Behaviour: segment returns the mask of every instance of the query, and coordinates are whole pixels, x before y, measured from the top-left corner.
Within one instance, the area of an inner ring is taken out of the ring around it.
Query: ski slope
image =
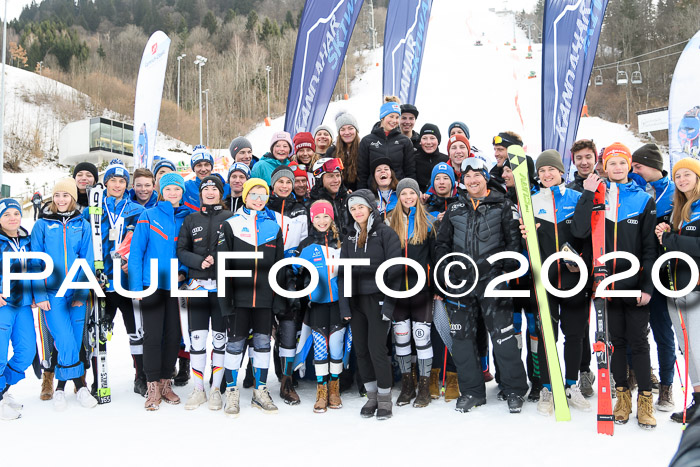
[[[455,402],[433,401],[428,408],[394,407],[394,418],[384,422],[358,416],[363,402],[354,389],[342,395],[344,408],[324,414],[312,413],[316,385],[302,380],[298,389],[302,402],[298,407],[284,406],[278,395],[279,384],[271,371],[270,390],[280,410],[278,415],[264,415],[250,407],[251,389],[241,389],[241,416],[237,419],[227,419],[222,412],[211,412],[204,406],[186,413],[183,402],[193,385],[174,390],[184,399],[179,407],[162,404],[159,412],[147,413],[143,408],[144,399],[132,392],[133,373],[125,330],[119,316],[108,350],[113,403],[90,410],[79,408],[72,393],[68,394],[69,409],[62,413],[53,412],[52,403],[39,401],[40,383],[29,369],[26,379],[10,390],[14,397],[25,404],[24,415],[20,421],[0,423],[0,443],[4,448],[2,465],[43,461],[55,465],[149,465],[190,465],[194,463],[261,463],[265,464],[402,465],[553,465],[558,462],[569,466],[667,465],[681,436],[681,426],[670,421],[668,413],[656,412],[658,427],[652,433],[638,428],[633,414],[628,425],[615,427],[615,437],[596,435],[595,397],[592,412],[584,413],[572,409],[572,421],[559,423],[537,414],[535,404],[526,402],[522,414],[509,415],[506,404],[498,401],[495,381],[487,385],[488,404],[464,415],[454,411]],[[491,2],[449,2],[434,1],[417,103],[420,114],[416,128],[427,122],[437,123],[443,132],[442,152],[445,148],[447,127],[454,119],[468,123],[474,145],[490,155],[492,135],[511,129],[523,135],[529,155],[540,153],[540,79],[526,79],[530,70],[540,71],[540,49],[533,46],[534,60],[525,60],[527,44],[523,31],[517,31],[517,52],[502,44],[512,40],[512,16],[499,16],[488,11]],[[367,55],[370,68],[352,83],[351,100],[331,103],[325,122],[335,129],[334,116],[343,109],[356,115],[363,136],[377,120],[381,97],[381,62],[381,49]],[[581,121],[579,136],[592,138],[601,146],[620,140],[634,149],[642,143],[622,126],[590,117]],[[283,116],[272,121],[271,127],[260,126],[249,134],[257,156],[265,153],[271,134],[283,128]],[[681,410],[683,399],[678,378],[674,383],[676,408]],[[485,44],[480,48],[472,44],[478,39]],[[652,363],[657,361],[652,340]],[[400,389],[395,387],[393,394],[395,401]]]

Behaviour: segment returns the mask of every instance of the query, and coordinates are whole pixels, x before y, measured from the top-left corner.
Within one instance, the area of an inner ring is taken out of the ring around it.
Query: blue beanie
[[[230,167],[228,172],[227,183],[230,179],[231,175],[234,171],[240,171],[246,176],[246,180],[251,178],[251,171],[249,167],[245,164],[240,162],[234,162]]]
[[[380,111],[380,120],[384,118],[388,115],[392,113],[397,113],[400,117],[401,113],[401,109],[399,104],[395,102],[386,102],[381,106]]]
[[[154,175],[158,173],[159,170],[165,167],[170,168],[173,172],[177,171],[175,166],[174,163],[167,159],[163,158],[162,158],[156,162],[153,167],[153,171],[152,171]]]
[[[431,183],[428,191],[434,193],[435,193],[434,186],[434,180],[438,174],[446,174],[450,179],[453,192],[456,186],[455,175],[453,168],[449,164],[442,162],[434,166],[431,175]]]
[[[204,145],[196,145],[193,149],[193,153],[191,157],[191,167],[194,171],[194,167],[200,162],[205,161],[210,163],[213,170],[214,164],[214,159],[211,153],[207,149]]]
[[[456,121],[451,124],[450,125],[448,129],[448,135],[450,134],[452,129],[457,127],[458,128],[462,129],[462,130],[465,134],[468,140],[469,138],[470,140],[470,132],[468,127],[465,123],[458,121]]]
[[[13,208],[18,210],[21,215],[22,210],[20,205],[18,201],[12,198],[7,198],[0,200],[0,217],[9,209]]]
[[[105,172],[103,179],[105,185],[111,177],[120,177],[125,179],[128,186],[130,179],[129,173],[121,160],[117,159],[113,159],[108,166]]]
[[[161,197],[165,187],[171,185],[175,185],[181,188],[184,194],[185,189],[184,180],[180,174],[176,172],[170,172],[165,174],[160,178],[159,183]]]

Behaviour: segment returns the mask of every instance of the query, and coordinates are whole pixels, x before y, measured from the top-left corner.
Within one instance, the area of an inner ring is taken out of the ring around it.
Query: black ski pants
[[[359,374],[363,383],[377,381],[378,388],[387,389],[392,387],[392,370],[390,358],[387,354],[386,340],[391,326],[391,321],[383,320],[381,310],[384,295],[380,293],[365,295],[354,295],[350,300],[350,306],[352,314],[351,327],[353,338],[353,345],[357,358]]]
[[[169,290],[157,289],[154,294],[142,299],[141,306],[143,317],[144,338],[143,350],[144,370],[148,383],[172,377],[180,346],[181,336],[181,331],[179,315],[179,307],[177,298],[171,297]]]
[[[630,366],[634,370],[638,385],[640,391],[651,391],[650,349],[647,337],[650,314],[649,305],[637,307],[635,298],[614,298],[608,302],[607,311],[609,335],[613,345],[613,354],[611,360],[611,370],[617,387],[628,388],[627,375],[627,354],[629,354]]]

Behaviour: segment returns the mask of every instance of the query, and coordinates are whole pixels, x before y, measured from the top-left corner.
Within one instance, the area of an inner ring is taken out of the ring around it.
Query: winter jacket
[[[614,290],[628,290],[639,289],[643,292],[651,294],[654,288],[651,278],[651,269],[657,257],[658,241],[654,233],[656,222],[656,206],[653,198],[632,180],[625,184],[607,182],[605,235],[606,241],[606,252],[625,251],[634,254],[640,261],[641,270],[628,278],[617,280],[613,285]],[[585,189],[576,208],[577,214],[589,219],[592,212],[594,193]],[[630,269],[630,263],[621,258],[607,262],[608,275],[625,272]],[[573,234],[579,238],[588,238],[591,234],[591,226],[590,222],[577,224],[586,230],[572,229]]]
[[[365,136],[360,142],[358,153],[358,180],[357,185],[359,189],[368,187],[371,179],[371,165],[373,160],[383,157],[391,159],[391,166],[398,180],[408,177],[415,179],[416,175],[414,149],[410,139],[402,135],[398,127],[394,129],[387,135],[382,127],[377,124],[369,135]]]
[[[251,170],[251,178],[260,178],[266,181],[266,182],[271,188],[271,176],[273,171],[280,165],[289,165],[290,160],[286,158],[282,160],[278,160],[268,151]]]
[[[263,257],[259,259],[226,259],[226,270],[251,270],[251,277],[224,278],[223,283],[217,283],[218,288],[224,287],[224,296],[218,299],[223,316],[232,315],[235,308],[272,308],[277,314],[285,309],[285,303],[272,290],[269,284],[268,275],[270,268],[277,262],[284,258],[284,245],[281,227],[276,223],[275,213],[266,207],[263,211],[255,211],[244,207],[224,222],[224,234],[219,241],[217,252],[262,253]],[[278,284],[284,287],[285,268],[281,268],[277,276]]]
[[[406,238],[404,238],[404,246],[401,251],[403,257],[412,259],[419,263],[423,268],[426,274],[426,284],[423,290],[429,290],[433,293],[433,281],[431,276],[435,261],[434,253],[435,247],[435,231],[431,222],[429,222],[429,228],[427,237],[421,244],[413,244],[411,241],[414,235],[414,231],[416,208],[411,206],[407,216],[400,207],[394,211],[392,216],[401,215],[406,226]],[[413,287],[417,282],[417,273],[412,267],[404,267],[400,285],[400,290],[405,291]]]
[[[587,223],[590,227],[591,217],[583,215],[576,215],[576,207],[581,195],[578,191],[566,188],[564,183],[550,188],[541,188],[539,192],[531,196],[533,211],[536,223],[540,223],[537,233],[541,259],[543,260],[560,251],[563,244],[568,242],[577,253],[582,256],[590,273],[591,269],[591,238],[584,239],[575,237],[571,231],[574,223]],[[551,284],[557,289],[566,290],[574,288],[578,283],[580,274],[571,272],[563,260],[558,260],[549,268],[548,275]],[[586,226],[578,227],[578,230],[585,230]]]
[[[498,261],[493,264],[488,263],[487,259],[494,254],[506,251],[521,252],[518,211],[512,203],[506,199],[504,194],[494,190],[488,191],[486,197],[480,201],[475,201],[467,196],[466,192],[460,190],[459,200],[448,208],[438,228],[436,241],[435,256],[437,263],[444,256],[453,252],[466,254],[474,261],[478,269],[479,282],[488,281],[502,274],[516,269],[513,260]],[[474,271],[471,262],[457,258],[453,261],[463,262],[464,268],[452,267],[450,271],[451,282],[457,284],[465,280],[465,285],[454,293],[464,292],[474,284]],[[444,277],[445,268],[450,261],[443,261],[436,273],[438,278]]]
[[[190,212],[198,212],[200,207],[200,194],[199,189],[201,181],[198,177],[193,180],[185,181],[185,191],[183,195],[183,205],[190,209]],[[223,185],[227,184],[226,183],[222,176],[217,173],[212,172],[211,175],[219,177]]]
[[[330,259],[338,259],[340,255],[340,243],[333,236],[330,230],[322,233],[312,227],[311,232],[301,243],[298,249],[299,257],[308,261],[315,266],[319,277],[318,286],[308,295],[311,303],[330,303],[339,301],[337,277],[340,267],[327,265]],[[310,284],[310,274],[307,269],[299,265],[294,265],[293,269],[296,274],[302,277],[303,288]]]
[[[245,205],[242,200],[242,196],[235,197],[230,195],[224,198],[224,203],[229,211],[233,213],[237,212],[239,209]]]
[[[341,184],[340,189],[334,198],[319,181],[311,190],[309,194],[309,200],[306,204],[306,208],[310,213],[310,208],[313,203],[318,200],[325,200],[331,203],[334,209],[334,221],[340,232],[342,237],[348,230],[348,220],[350,217],[346,207],[346,203],[348,195],[348,191],[346,187]],[[311,225],[310,219],[307,225]]]
[[[696,264],[700,267],[700,200],[696,200],[692,205],[689,222],[683,221],[676,232],[665,232],[662,237],[662,241],[661,245],[668,251],[681,251],[688,254],[695,260]],[[671,260],[670,263],[674,281],[674,286],[677,291],[687,286],[690,280],[691,274],[689,265],[684,260]],[[659,274],[668,276],[668,271],[666,267],[662,267]],[[694,291],[700,290],[700,281],[695,286]],[[668,278],[662,282],[669,288]]]
[[[188,279],[217,279],[216,249],[220,239],[223,235],[223,222],[233,216],[232,212],[219,205],[203,205],[199,212],[189,214],[182,223],[177,240],[177,256],[180,262],[188,268]],[[201,268],[202,262],[210,255],[215,258],[214,265],[205,269]]]
[[[432,184],[433,179],[431,178],[432,170],[438,163],[442,162],[449,163],[449,157],[437,150],[430,154],[425,153],[420,145],[415,154],[416,180],[422,193],[426,193],[429,188]]]
[[[648,184],[654,191],[654,196],[656,207],[657,223],[664,222],[669,223],[673,209],[673,201],[675,190],[675,185],[664,170],[662,178],[654,182],[648,182]]]
[[[158,193],[154,190],[151,195],[148,201],[143,205],[142,205],[144,209],[148,209],[153,207],[157,204],[158,200]],[[133,188],[127,191],[129,199],[136,204],[140,204]]]
[[[571,189],[581,193],[585,192],[584,191],[583,183],[585,180],[585,178],[581,177],[578,172],[577,170],[574,174],[574,180],[568,183],[566,186],[567,189]]]
[[[128,274],[130,291],[142,291],[151,285],[151,259],[157,259],[158,281],[157,289],[166,290],[171,290],[171,262],[173,258],[177,259],[176,247],[180,230],[184,220],[190,213],[189,208],[183,205],[174,208],[170,202],[160,200],[155,207],[144,211],[139,218],[132,238],[128,266]],[[178,262],[178,272],[173,271],[172,275],[182,273],[187,275],[187,268]]]
[[[20,226],[16,238],[12,238],[6,235],[6,233],[0,228],[0,294],[3,293],[2,288],[3,258],[4,252],[27,252],[31,251],[31,246],[30,237],[28,231]],[[16,307],[31,305],[32,301],[32,289],[30,280],[15,280],[10,283],[9,297],[5,297],[7,304]],[[11,261],[10,270],[11,273],[31,272],[38,272],[37,267],[38,265],[36,260],[20,260],[16,259]]]
[[[267,207],[275,213],[275,219],[281,229],[284,243],[284,257],[289,258],[297,255],[299,243],[308,236],[309,224],[309,212],[302,202],[297,201],[295,194],[293,192],[288,196],[283,198],[273,194],[270,198]]]
[[[130,231],[134,232],[139,217],[145,209],[139,204],[130,200],[128,196],[124,195],[118,203],[114,197],[106,197],[106,189],[102,205],[103,211],[101,220],[102,232],[102,247],[104,266],[104,271],[108,280],[108,285],[105,291],[114,291],[113,283],[113,276],[114,262],[111,254],[125,238],[126,234]],[[112,227],[112,221],[118,230],[118,241],[110,240],[109,232]],[[82,213],[83,218],[90,222],[90,218],[89,209],[84,209]],[[126,285],[127,281],[125,273],[121,272],[121,285]],[[121,264],[118,264],[117,268],[121,271]]]
[[[359,247],[357,242],[360,231],[360,225],[353,221],[351,232],[343,236],[340,258],[370,259],[370,266],[352,266],[352,289],[348,295],[366,295],[380,293],[375,277],[376,270],[384,261],[401,256],[401,248],[398,236],[389,226],[384,223],[378,210],[374,207],[367,224],[368,235],[364,247]],[[338,278],[341,317],[351,317],[350,298],[345,296],[347,292],[344,289],[344,277],[348,272],[345,267],[341,267]],[[388,269],[384,276],[384,280],[387,287],[393,290],[399,290],[401,277],[402,267],[395,266]],[[384,317],[391,319],[393,315],[396,299],[385,295],[381,311]],[[369,190],[359,190],[352,195],[361,195],[371,206],[375,206],[375,201],[372,194]],[[352,219],[348,210],[347,217]]]
[[[389,190],[388,195],[383,194],[377,189],[376,196],[376,201],[377,207],[382,217],[382,220],[386,220],[387,218],[397,205],[398,201],[398,197],[395,190]]]
[[[420,143],[421,137],[419,133],[414,130],[412,130],[412,134],[410,138],[409,139],[415,151],[417,151],[421,149]]]
[[[54,265],[53,273],[46,279],[32,281],[32,286],[35,302],[47,301],[49,295],[55,295],[66,277],[69,270],[76,259],[81,258],[86,260],[90,268],[94,271],[94,255],[92,243],[91,230],[89,223],[81,217],[80,212],[76,210],[68,213],[53,213],[47,209],[33,227],[31,235],[31,251],[47,253],[53,259]],[[69,301],[78,301],[86,304],[88,293],[87,289],[68,290],[66,295]],[[76,282],[83,282],[87,281],[85,272],[81,268],[79,273],[72,279]],[[44,264],[36,259],[39,269],[44,270]]]

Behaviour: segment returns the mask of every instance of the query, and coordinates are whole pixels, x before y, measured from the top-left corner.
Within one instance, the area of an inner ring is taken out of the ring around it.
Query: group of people
[[[145,410],[157,411],[161,403],[180,404],[171,382],[178,357],[189,358],[194,384],[184,408],[192,411],[204,404],[233,418],[240,413],[239,375],[247,351],[249,361],[242,387],[253,387],[252,406],[270,414],[278,411],[266,384],[273,353],[280,383],[280,398],[289,406],[301,403],[295,387],[310,352],[306,373],[316,375],[315,413],[342,408],[341,391],[355,382],[366,399],[362,417],[391,418],[393,404],[425,407],[434,399],[456,400],[456,411],[467,412],[486,403],[486,383],[494,379],[511,414],[520,412],[527,397],[544,416],[553,413],[553,399],[531,274],[505,282],[494,279],[519,267],[515,260],[488,261],[500,252],[526,253],[524,237],[537,235],[543,259],[564,249],[574,252],[592,270],[591,218],[594,194],[601,183],[606,185],[606,252],[629,252],[641,261],[640,273],[614,282],[614,290],[641,291],[636,298],[611,298],[607,303],[617,423],[627,423],[633,408],[631,392],[637,389],[637,421],[643,428],[655,427],[654,409],[673,411],[674,333],[683,344],[685,329],[693,396],[688,418],[700,403],[700,363],[692,349],[695,335],[694,309],[700,287],[679,299],[668,299],[652,284],[652,266],[662,250],[687,252],[699,263],[700,161],[689,158],[676,163],[669,178],[658,146],[648,143],[634,152],[616,142],[599,151],[592,140],[576,140],[570,154],[577,171],[568,185],[561,154],[549,149],[527,163],[537,230],[529,233],[521,224],[513,172],[508,157],[509,146],[524,146],[521,137],[512,131],[499,132],[492,140],[496,165],[490,167],[471,144],[468,125],[455,121],[448,129],[447,155],[438,150],[443,137],[437,125],[427,123],[416,133],[417,108],[386,97],[371,133],[360,139],[357,120],[347,112],[336,116],[337,139],[328,125],[297,134],[273,133],[268,152],[258,159],[246,137],[235,138],[229,148],[232,161],[225,179],[214,171],[214,159],[205,146],[195,146],[190,161],[195,178],[186,182],[171,161],[158,159],[150,170],[141,167],[132,174],[116,159],[103,174],[102,234],[107,318],[112,322],[120,309],[134,362],[134,391],[145,397]],[[55,345],[50,368],[45,370],[42,393],[60,411],[67,407],[65,384],[72,379],[81,406],[95,407],[96,378],[94,356],[92,392],[84,376],[92,358],[82,336],[93,302],[86,289],[72,290],[60,299],[56,292],[76,259],[95,263],[86,190],[98,181],[97,167],[85,162],[76,166],[72,177],[57,181],[30,234],[21,225],[21,206],[13,199],[0,200],[0,250],[48,252],[57,267],[47,280],[13,281],[10,297],[0,300],[0,419],[19,419],[22,407],[8,393],[36,357],[32,306],[44,315]],[[554,327],[564,335],[565,389],[570,406],[589,412],[595,377],[591,370],[590,309],[592,278],[587,276],[585,288],[569,299],[548,296]],[[561,291],[576,288],[581,272],[575,263],[559,259],[547,272],[550,283]],[[306,260],[318,272],[318,285],[299,299],[276,294],[268,278],[274,271],[278,286],[289,292],[308,290],[312,271],[298,263],[274,268],[282,259],[296,257]],[[668,288],[684,288],[691,277],[690,265],[674,260],[662,269],[661,280]],[[383,263],[396,257],[414,260],[424,271],[401,265],[384,269],[384,284],[394,291],[413,291],[410,298],[395,298],[382,291],[374,277]],[[652,377],[648,327],[658,347],[659,381]],[[143,299],[130,299],[115,291],[115,273],[131,292],[147,291]],[[199,293],[188,299],[185,315],[171,289],[178,287]],[[39,261],[12,260],[11,271],[39,271]],[[607,265],[608,274],[625,272],[631,263],[618,257]],[[251,274],[217,277],[220,260],[227,270],[249,270]],[[338,259],[367,260],[362,266],[338,266]],[[530,298],[512,298],[508,290],[530,290]],[[445,259],[454,252],[467,255],[456,258],[457,268]],[[399,379],[401,390],[394,402],[391,389]],[[209,365],[206,351],[210,327],[212,352]],[[211,366],[209,384],[203,377]],[[671,416],[682,422],[682,411]]]

